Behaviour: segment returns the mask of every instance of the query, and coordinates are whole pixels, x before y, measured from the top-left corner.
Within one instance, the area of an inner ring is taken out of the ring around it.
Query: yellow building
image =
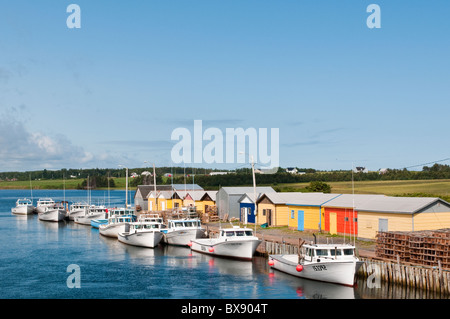
[[[302,231],[305,230],[320,230],[324,229],[325,213],[324,205],[341,194],[306,193],[302,193],[302,194],[287,202],[288,210],[288,226],[290,229],[294,229]]]
[[[211,210],[215,210],[216,204],[216,197],[217,191],[205,191],[198,201],[196,201],[196,206],[197,212],[202,213],[204,213]]]
[[[291,201],[294,201],[296,197],[303,196],[301,195],[305,193],[295,192],[283,192],[279,193],[267,193],[263,194],[258,198],[257,203],[257,208],[258,224],[262,224],[266,223],[270,226],[289,226],[289,208],[286,204]]]
[[[450,228],[450,204],[440,198],[422,197],[391,197],[387,196],[365,204],[356,206],[358,213],[358,238],[375,239],[378,231],[412,231],[433,230],[446,228]]]

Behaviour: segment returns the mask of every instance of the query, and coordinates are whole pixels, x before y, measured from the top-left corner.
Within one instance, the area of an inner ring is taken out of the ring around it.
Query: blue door
[[[297,230],[302,231],[304,230],[304,211],[299,210],[297,211],[297,215],[298,225]]]
[[[240,204],[241,212],[241,219],[240,217],[241,222],[245,222],[245,218],[244,214],[246,215],[248,224],[249,223],[253,223],[255,222],[254,209],[254,204],[248,203],[242,203]]]

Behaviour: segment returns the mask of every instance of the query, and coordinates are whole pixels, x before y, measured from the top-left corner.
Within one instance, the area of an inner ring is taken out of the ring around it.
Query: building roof
[[[298,197],[302,197],[306,193],[298,192],[283,192],[273,193],[269,192],[264,194],[258,199],[258,203],[259,202],[264,199],[264,197],[268,198],[273,204],[285,204],[289,202],[294,202]]]
[[[342,194],[329,201],[322,206],[328,207],[343,208],[349,208],[366,206],[370,206],[372,202],[380,201],[382,199],[387,197],[384,195],[360,194]]]
[[[236,195],[242,195],[246,193],[254,193],[254,188],[252,187],[222,187],[221,189],[225,191],[226,193]],[[256,187],[256,193],[260,193],[275,192],[275,190],[271,187]]]
[[[379,199],[368,203],[362,204],[355,207],[357,211],[371,211],[393,213],[398,213],[413,214],[418,212],[428,207],[429,206],[439,202],[450,208],[450,204],[442,199],[435,197],[393,197],[387,196]]]
[[[342,195],[331,200],[324,204],[325,207],[343,207],[350,208],[354,207],[356,211],[369,212],[402,213],[407,214],[413,214],[422,210],[438,202],[442,203],[450,208],[450,204],[440,198],[434,197],[398,197],[381,195],[351,194],[342,194]]]
[[[321,206],[328,202],[329,201],[339,196],[341,196],[341,194],[319,193],[303,193],[299,195],[298,195],[286,202],[287,205],[300,206]]]
[[[209,197],[212,201],[216,201],[216,196],[218,191],[205,191],[205,192],[202,197],[201,200],[205,200],[205,197],[208,196],[209,196]]]
[[[203,188],[197,184],[172,184],[173,189],[178,191],[178,190],[182,191],[187,190],[185,191],[194,190],[203,190]]]
[[[148,198],[149,193],[153,191],[154,191],[155,187],[154,185],[138,185],[134,196],[135,198],[138,193],[140,193],[143,199],[144,198]],[[170,190],[172,187],[169,185],[158,185],[156,186],[157,190]]]
[[[252,191],[252,193],[246,193],[241,196],[238,201],[238,202],[242,202],[245,198],[248,198],[253,204],[254,202],[255,195]],[[257,193],[257,196],[256,196],[258,200],[261,198],[264,193]]]

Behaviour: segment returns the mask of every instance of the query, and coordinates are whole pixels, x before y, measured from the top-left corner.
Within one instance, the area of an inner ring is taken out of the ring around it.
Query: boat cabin
[[[169,220],[168,224],[168,228],[170,229],[185,228],[196,228],[201,227],[201,223],[200,220],[196,219],[191,219],[193,220]]]
[[[344,259],[353,259],[355,256],[355,247],[350,245],[341,245],[343,244],[335,245],[331,244],[317,245],[306,245],[306,244],[301,247],[301,256],[307,261],[315,261],[320,262],[321,259],[329,260]]]
[[[241,228],[237,226],[233,226],[233,228],[229,228],[221,229],[220,232],[220,237],[230,238],[243,237],[247,236],[248,238],[249,236],[252,237],[253,235],[253,230],[252,230],[248,228]]]
[[[16,202],[16,206],[30,206],[32,205],[32,201],[29,199],[18,199]]]
[[[50,198],[41,198],[37,201],[37,205],[39,206],[44,205],[51,205],[55,203],[56,202],[52,199]]]

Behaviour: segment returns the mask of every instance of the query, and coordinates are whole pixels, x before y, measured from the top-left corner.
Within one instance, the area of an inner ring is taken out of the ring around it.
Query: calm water
[[[120,298],[126,299],[279,299],[368,298],[372,297],[383,298],[389,297],[375,289],[365,289],[365,282],[359,283],[359,288],[352,288],[300,279],[269,269],[266,258],[257,257],[251,262],[230,260],[191,252],[189,248],[168,246],[160,246],[154,249],[135,247],[123,244],[114,239],[101,236],[97,229],[71,222],[50,223],[38,220],[37,215],[19,216],[10,214],[17,198],[30,197],[30,190],[0,190],[0,298],[5,299],[106,299]],[[111,191],[110,196],[104,191],[92,191],[91,202],[110,202],[111,206],[124,205],[125,191]],[[72,272],[67,272],[67,267],[72,264],[79,265],[81,273],[81,288],[68,288],[67,281]],[[63,200],[63,190],[33,190],[34,204],[39,197],[50,197],[56,200]],[[86,191],[69,190],[64,193],[67,201],[87,199]]]

